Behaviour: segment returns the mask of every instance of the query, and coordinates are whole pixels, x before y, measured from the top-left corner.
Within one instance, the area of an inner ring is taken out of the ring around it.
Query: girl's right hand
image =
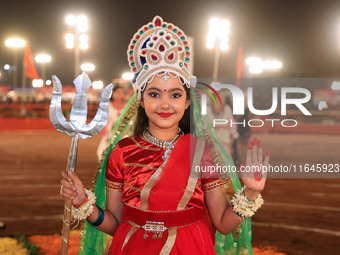
[[[60,194],[64,199],[68,199],[72,201],[73,206],[77,207],[81,204],[86,200],[86,196],[83,184],[82,183],[76,174],[69,171],[63,171],[62,174],[63,178],[61,181],[62,186],[61,184]]]

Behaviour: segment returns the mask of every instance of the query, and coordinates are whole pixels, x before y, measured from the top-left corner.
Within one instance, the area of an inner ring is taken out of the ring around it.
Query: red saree
[[[190,144],[191,135],[183,135],[178,140],[165,163],[162,158],[165,150],[144,140],[139,136],[126,138],[120,141],[112,152],[107,162],[106,181],[106,189],[122,193],[122,201],[138,211],[146,212],[179,212],[188,213],[191,208],[202,213],[199,220],[194,220],[188,224],[170,228],[164,231],[162,235],[154,239],[151,233],[146,237],[146,231],[133,221],[139,216],[123,211],[123,221],[119,226],[113,238],[109,254],[122,254],[137,255],[168,254],[174,255],[179,254],[215,254],[213,242],[213,233],[208,213],[204,201],[204,191],[222,187],[224,183],[218,179],[203,179],[198,176],[192,176],[190,172],[190,166],[196,146],[195,142]],[[175,221],[177,217],[169,217]]]

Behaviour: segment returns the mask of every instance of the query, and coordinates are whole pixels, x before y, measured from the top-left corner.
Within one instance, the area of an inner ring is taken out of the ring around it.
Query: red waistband
[[[143,210],[124,203],[123,212],[123,220],[130,221],[141,226],[145,225],[147,221],[160,222],[164,223],[164,227],[178,227],[188,225],[194,223],[203,219],[203,210],[198,208],[193,207],[188,209],[176,211],[155,211]]]

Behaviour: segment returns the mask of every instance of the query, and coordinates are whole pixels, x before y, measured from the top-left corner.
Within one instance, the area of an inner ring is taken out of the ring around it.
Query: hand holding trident
[[[55,128],[60,132],[65,133],[72,138],[68,159],[67,167],[66,171],[75,172],[77,158],[78,144],[79,139],[85,139],[93,136],[100,132],[106,125],[108,117],[108,112],[109,100],[113,86],[112,83],[106,86],[101,96],[98,110],[93,120],[88,124],[86,124],[87,116],[87,92],[92,84],[87,74],[83,73],[74,80],[74,84],[76,88],[76,93],[70,115],[70,120],[68,123],[64,116],[61,107],[62,86],[60,81],[56,76],[52,76],[53,84],[53,95],[51,101],[49,114],[50,120]],[[63,224],[62,237],[61,255],[66,255],[68,250],[69,235],[70,227],[72,204],[71,200],[65,200]]]

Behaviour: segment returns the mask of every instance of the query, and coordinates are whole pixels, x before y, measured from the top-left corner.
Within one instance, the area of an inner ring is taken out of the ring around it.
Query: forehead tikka
[[[151,77],[147,83],[148,83],[148,84],[152,82],[155,76],[162,77],[164,79],[164,83],[166,84],[168,83],[168,79],[171,78],[179,78],[178,74],[172,73],[165,71],[166,72],[156,73]],[[184,85],[183,81],[180,79],[181,84]]]
[[[168,83],[168,79],[171,77],[167,76],[167,73],[165,73],[164,77],[163,75],[164,83],[167,84]]]

